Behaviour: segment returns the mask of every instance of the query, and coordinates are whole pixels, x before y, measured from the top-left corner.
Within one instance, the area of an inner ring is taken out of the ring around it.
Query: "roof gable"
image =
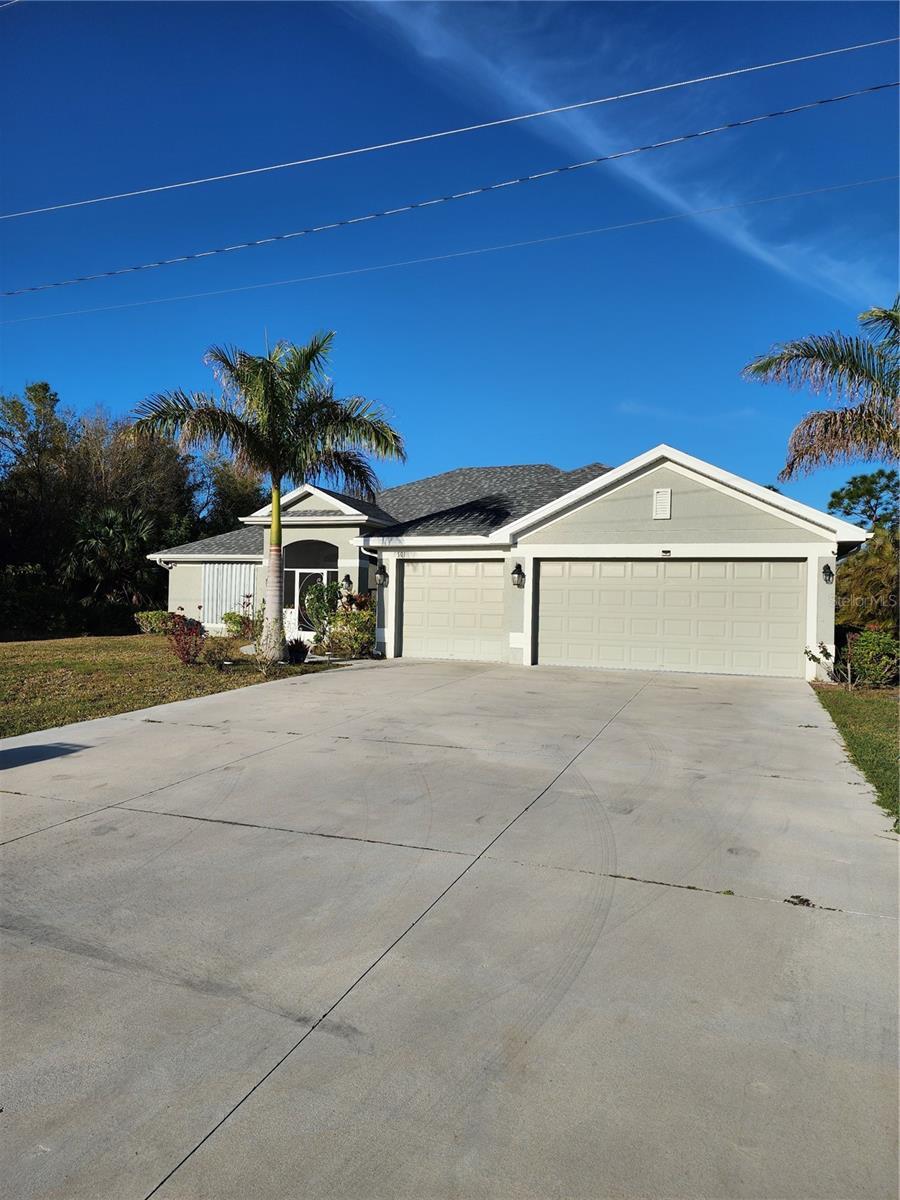
[[[491,537],[495,540],[504,540],[536,530],[583,502],[609,493],[650,470],[663,465],[691,474],[710,486],[779,517],[786,522],[807,530],[814,536],[825,536],[844,542],[858,544],[866,540],[870,535],[830,514],[822,512],[662,443],[653,449],[592,480],[497,530]]]

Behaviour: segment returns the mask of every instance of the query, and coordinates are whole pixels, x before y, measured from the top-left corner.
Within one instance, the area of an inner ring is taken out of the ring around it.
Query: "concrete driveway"
[[[6,1061],[3,1192],[11,1198],[212,1200],[508,1200],[617,1197],[839,1200],[896,1196],[897,843],[807,685],[790,681],[401,662],[344,669],[11,739],[0,745],[5,793],[2,1038]]]

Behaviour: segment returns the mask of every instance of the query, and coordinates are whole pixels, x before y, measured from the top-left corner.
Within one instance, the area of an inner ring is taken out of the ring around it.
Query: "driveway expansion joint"
[[[134,807],[129,801],[121,801],[116,807],[125,812],[134,812],[154,816],[159,816],[243,828],[286,833],[298,837],[312,837],[424,851],[434,853],[457,855],[474,858],[474,853],[460,850],[399,842],[383,839],[369,838],[360,836],[299,829],[221,818],[208,817],[191,814]]]

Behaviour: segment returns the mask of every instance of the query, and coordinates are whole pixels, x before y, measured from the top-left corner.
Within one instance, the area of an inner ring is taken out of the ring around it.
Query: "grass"
[[[0,643],[0,738],[128,711],[163,703],[211,694],[266,682],[249,658],[221,671],[205,665],[183,666],[174,655],[165,637],[141,635],[117,637],[88,637],[54,640]],[[329,669],[330,664],[315,663],[279,668],[276,679]]]
[[[819,699],[834,721],[848,749],[850,756],[876,790],[878,802],[892,818],[896,831],[900,817],[898,810],[898,695],[896,689],[876,690],[847,690],[837,686],[817,685],[815,689]]]

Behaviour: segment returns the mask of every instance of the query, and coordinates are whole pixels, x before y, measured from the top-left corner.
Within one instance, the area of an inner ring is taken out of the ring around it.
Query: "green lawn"
[[[54,640],[0,643],[0,737],[4,737],[265,682],[250,659],[220,672],[206,665],[183,666],[174,655],[165,637],[139,635],[124,637],[88,637]],[[276,679],[328,669],[331,664],[317,663],[280,668]]]
[[[832,717],[848,749],[850,756],[876,790],[880,805],[893,817],[895,829],[898,821],[898,696],[896,690],[846,690],[838,686],[816,685],[815,690],[820,701]]]

